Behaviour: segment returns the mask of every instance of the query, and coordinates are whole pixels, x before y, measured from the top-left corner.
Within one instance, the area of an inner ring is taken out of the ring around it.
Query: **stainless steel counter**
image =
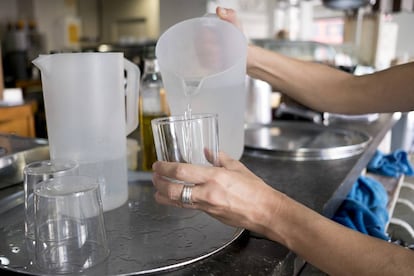
[[[320,213],[331,217],[341,202],[341,198],[345,197],[352,185],[366,166],[385,135],[392,127],[398,119],[398,114],[382,114],[377,121],[369,124],[361,122],[338,123],[334,126],[366,132],[373,138],[364,151],[357,155],[343,159],[320,161],[297,161],[273,158],[266,159],[249,155],[249,151],[245,151],[241,161],[255,173],[264,179],[268,184]],[[277,243],[263,238],[255,234],[244,231],[239,237],[224,248],[213,254],[194,262],[189,262],[186,266],[172,267],[162,275],[294,275],[300,268],[302,263],[285,247]],[[5,189],[0,189],[0,199],[21,190],[21,186],[13,186]],[[154,193],[150,180],[131,180],[133,185],[144,185],[149,194]],[[162,272],[157,271],[157,276]]]

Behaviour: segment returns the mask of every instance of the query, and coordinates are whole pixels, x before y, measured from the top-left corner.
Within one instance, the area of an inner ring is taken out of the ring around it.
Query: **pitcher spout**
[[[40,70],[42,74],[48,74],[48,68],[50,68],[50,66],[51,60],[50,55],[39,55],[39,56],[31,62]]]

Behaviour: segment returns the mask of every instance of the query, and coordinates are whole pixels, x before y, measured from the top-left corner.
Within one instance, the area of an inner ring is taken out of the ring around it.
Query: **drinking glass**
[[[212,114],[207,113],[203,114],[194,114],[190,116],[182,115],[158,118],[151,121],[156,151],[158,160],[163,161],[189,163],[201,165],[217,165],[218,149],[218,118],[217,114]]]
[[[34,190],[35,214],[35,263],[38,268],[50,274],[73,273],[81,272],[105,260],[109,254],[104,223],[102,203],[98,179],[87,176],[64,176],[46,180],[35,185]]]
[[[37,161],[30,163],[26,165],[23,171],[24,177],[24,190],[25,200],[24,204],[25,208],[25,237],[31,240],[34,240],[34,213],[33,190],[34,185],[42,181],[52,178],[60,176],[69,175],[78,175],[78,165],[76,161],[60,159],[58,160],[49,160]]]

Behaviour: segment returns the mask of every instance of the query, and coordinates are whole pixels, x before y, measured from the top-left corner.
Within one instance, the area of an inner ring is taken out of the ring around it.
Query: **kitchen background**
[[[411,28],[414,24],[414,0],[380,0],[374,5],[369,5],[358,10],[336,10],[326,7],[326,3],[343,0],[311,0],[307,1],[291,0],[198,0],[191,1],[179,0],[122,0],[118,1],[102,0],[0,0],[0,38],[3,42],[9,28],[29,29],[34,28],[44,36],[44,51],[78,50],[104,43],[116,43],[126,45],[135,45],[156,39],[170,26],[182,20],[203,15],[207,12],[214,12],[215,6],[220,5],[234,8],[239,12],[247,36],[252,39],[274,38],[281,29],[289,30],[288,39],[306,41],[312,40],[329,43],[354,55],[359,63],[383,68],[389,66],[390,60],[396,57],[406,59],[414,55],[414,38],[411,34]]]
[[[3,72],[0,76],[6,88],[20,88],[26,101],[33,99],[41,103],[41,95],[32,92],[41,91],[38,71],[30,63],[38,54],[67,51],[123,51],[126,57],[142,67],[144,58],[152,54],[157,39],[167,28],[180,21],[214,12],[217,5],[233,8],[237,10],[242,21],[245,34],[252,42],[276,51],[300,58],[329,63],[342,69],[358,74],[366,73],[386,68],[397,63],[407,62],[414,57],[414,37],[411,30],[414,25],[414,0],[306,0],[156,0],[0,0],[0,39],[2,47]],[[41,137],[46,136],[44,117],[40,103],[35,112],[36,131],[34,135]],[[340,6],[344,2],[362,5],[359,9]],[[402,128],[405,134],[412,123],[407,119]]]

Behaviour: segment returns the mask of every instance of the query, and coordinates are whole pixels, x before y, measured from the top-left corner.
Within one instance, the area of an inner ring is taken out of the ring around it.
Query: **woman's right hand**
[[[216,13],[219,18],[232,24],[238,28],[239,30],[243,32],[243,30],[242,25],[237,16],[237,14],[235,10],[221,7],[217,7],[216,9]],[[258,54],[257,49],[258,51],[259,47],[250,44],[249,46],[248,44],[247,62],[246,67],[247,65],[247,72],[250,76],[250,69],[255,67],[254,66],[254,61]]]
[[[216,9],[216,13],[219,18],[233,24],[234,25],[242,31],[243,31],[242,26],[240,22],[237,17],[237,13],[232,9],[223,8],[221,7],[217,7]]]

